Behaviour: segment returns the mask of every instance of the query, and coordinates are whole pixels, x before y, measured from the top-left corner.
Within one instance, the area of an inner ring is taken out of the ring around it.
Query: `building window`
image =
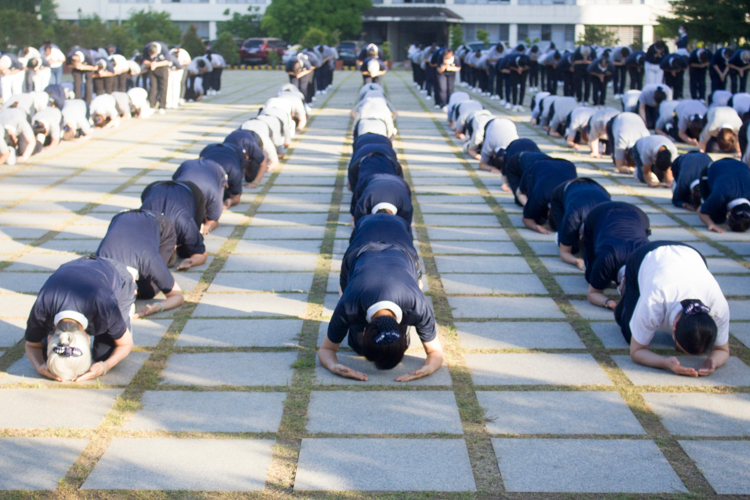
[[[541,25],[541,41],[551,41],[552,39],[552,25]]]
[[[153,0],[109,0],[109,3],[153,3]]]
[[[565,34],[564,38],[565,42],[575,42],[575,25],[565,25]]]
[[[454,4],[501,4],[505,5],[510,4],[510,0],[454,0]]]
[[[489,39],[491,44],[499,42],[507,42],[509,39],[509,24],[478,24],[468,23],[463,25],[464,35],[464,39],[468,42],[472,42],[477,41],[476,34],[478,30],[483,30],[489,32]]]
[[[518,0],[518,5],[575,5],[575,0]]]
[[[445,0],[393,0],[392,3],[395,4],[445,4]]]

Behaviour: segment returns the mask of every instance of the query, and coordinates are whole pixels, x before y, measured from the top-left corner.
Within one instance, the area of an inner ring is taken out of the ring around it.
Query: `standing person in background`
[[[737,49],[728,62],[729,70],[728,74],[731,80],[731,90],[732,94],[741,93],[746,92],[748,71],[750,71],[750,49],[743,48],[745,49]]]
[[[546,85],[545,90],[552,95],[557,95],[557,86],[559,78],[558,65],[562,56],[558,50],[551,50],[540,60],[546,80]]]
[[[733,50],[727,47],[725,48],[721,48],[716,51],[711,59],[709,70],[709,75],[711,79],[711,91],[712,93],[718,90],[726,90],[726,78],[730,69],[728,63],[733,55]]]
[[[504,48],[502,44],[498,43],[489,49],[487,55],[488,79],[488,90],[493,100],[499,100],[502,95],[502,86],[499,80],[496,68],[497,62],[504,57]]]
[[[676,46],[677,48],[676,53],[683,57],[689,57],[688,44],[689,42],[687,32],[684,26],[680,26],[678,30],[679,34],[678,40],[676,42]]]
[[[691,98],[705,102],[706,98],[706,75],[712,56],[711,52],[705,49],[701,48],[692,51],[688,59],[689,67],[690,89]]]
[[[611,60],[613,68],[613,87],[614,99],[620,99],[625,92],[625,87],[627,71],[626,59],[630,56],[631,52],[630,48],[626,46],[619,46],[614,49],[611,54]]]
[[[625,62],[630,79],[630,90],[641,90],[643,86],[643,80],[645,61],[645,53],[641,50],[634,51],[627,57]]]
[[[664,73],[664,83],[668,86],[673,89],[674,99],[683,99],[684,77],[684,73],[687,66],[686,60],[682,55],[676,54],[669,54],[662,59],[661,68]]]
[[[593,60],[596,58],[596,53],[590,45],[582,45],[576,49],[572,57],[574,86],[576,99],[580,105],[587,105],[591,89],[591,83],[588,69]]]
[[[661,62],[663,58],[669,54],[669,50],[666,45],[662,40],[658,40],[647,49],[644,66],[646,75],[646,84],[661,84],[663,81],[664,74],[661,68]]]
[[[62,83],[63,68],[62,67],[66,59],[65,55],[56,45],[52,44],[50,40],[45,40],[39,50],[44,60],[49,64],[51,72],[50,83],[52,85],[58,85]]]
[[[126,92],[128,89],[127,83],[131,76],[130,69],[130,65],[127,59],[123,55],[114,53],[109,56],[109,59],[112,64],[114,72],[114,81],[113,90],[119,92]]]
[[[303,49],[302,53],[307,56],[313,71],[309,81],[308,88],[308,92],[310,96],[311,102],[316,100],[317,87],[316,89],[316,74],[323,63],[321,63],[322,60],[318,53],[311,47]]]
[[[91,52],[78,46],[74,46],[67,55],[66,64],[71,67],[71,71],[74,82],[74,92],[76,98],[85,100],[87,104],[91,103],[93,91],[94,73],[97,69],[95,59]],[[85,80],[85,92],[81,89]]]
[[[530,59],[529,82],[530,90],[534,92],[538,90],[539,86],[539,63],[540,51],[538,45],[533,45],[530,49],[528,55]]]
[[[211,88],[210,92],[213,96],[221,93],[221,77],[223,70],[226,66],[226,62],[222,55],[211,52],[210,48],[206,48],[206,57],[210,62],[212,66],[211,79]]]
[[[318,45],[315,49],[320,54],[321,60],[321,64],[316,75],[317,80],[316,84],[318,91],[317,93],[325,94],[332,80],[332,73],[333,71],[332,64],[334,60],[334,53],[332,48],[326,45]]]
[[[309,104],[312,102],[309,98],[308,88],[310,77],[312,70],[309,59],[303,54],[299,53],[287,61],[286,67],[286,71],[289,76],[289,82],[296,87],[305,97],[306,103]]]
[[[192,59],[188,52],[181,48],[178,47],[171,50],[184,70],[182,75],[182,79],[180,83],[180,93],[179,104],[184,104],[186,99],[187,84],[190,73],[188,66],[191,63]]]
[[[456,73],[460,70],[460,62],[454,53],[452,49],[447,49],[442,52],[442,60],[436,69],[438,84],[438,94],[440,101],[440,107],[444,109],[454,91]],[[437,106],[437,98],[436,100],[436,108]]]
[[[146,73],[149,80],[149,98],[151,109],[157,109],[157,98],[159,103],[158,109],[160,114],[164,114],[166,109],[167,89],[170,65],[174,64],[180,70],[182,67],[177,60],[169,51],[168,47],[164,42],[154,41],[144,47],[143,54],[143,66],[146,70]]]
[[[572,59],[574,53],[567,51],[562,56],[560,61],[558,64],[559,77],[563,82],[563,96],[572,97],[575,95],[574,82],[574,67]]]
[[[23,88],[25,69],[23,65],[14,54],[7,53],[0,56],[0,83],[2,90],[1,92],[3,101],[5,101],[15,94],[19,94],[23,92]]]
[[[110,94],[114,91],[115,83],[114,75],[115,76],[113,64],[108,58],[97,58],[95,64],[96,69],[93,74],[93,79],[94,91],[97,95],[106,94]]]
[[[593,92],[593,106],[603,106],[606,100],[607,86],[612,77],[612,67],[607,57],[601,56],[592,62],[588,67],[589,76]]]
[[[421,89],[424,81],[422,68],[420,66],[421,51],[422,49],[421,44],[415,44],[410,47],[410,49],[408,57],[412,71],[413,77],[413,83],[416,88]],[[461,81],[464,82],[466,77],[464,77],[465,71],[462,66],[461,75]]]

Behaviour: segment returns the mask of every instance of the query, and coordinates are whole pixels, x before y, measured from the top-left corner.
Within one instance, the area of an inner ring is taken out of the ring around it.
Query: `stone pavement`
[[[133,322],[136,351],[108,375],[84,387],[41,381],[26,360],[21,339],[34,294],[58,265],[96,249],[114,212],[139,206],[139,195],[145,184],[169,177],[178,164],[224,136],[256,110],[286,79],[281,72],[227,72],[221,96],[151,120],[126,122],[86,143],[67,143],[25,165],[0,169],[0,466],[1,490],[54,490],[69,497],[107,496],[111,490],[181,490],[253,492],[249,496],[321,496],[314,491],[341,491],[353,498],[399,497],[434,496],[541,498],[559,493],[678,496],[714,497],[718,494],[750,495],[750,349],[749,234],[708,234],[694,214],[672,207],[670,190],[645,188],[585,155],[574,154],[526,125],[528,113],[517,114],[520,135],[577,164],[579,175],[597,178],[617,199],[639,204],[651,217],[654,238],[688,241],[704,253],[731,302],[731,361],[709,378],[687,379],[634,365],[610,313],[587,303],[582,272],[559,261],[553,238],[521,228],[520,210],[503,191],[498,176],[474,170],[443,126],[444,116],[411,89],[406,71],[387,75],[386,88],[399,113],[397,149],[415,193],[415,235],[446,353],[446,365],[431,377],[402,385],[393,378],[420,365],[425,355],[415,341],[400,367],[381,373],[342,347],[341,361],[370,375],[368,384],[335,377],[316,364],[315,352],[337,300],[337,274],[350,231],[345,173],[351,143],[349,111],[361,82],[356,73],[336,73],[335,90],[318,98],[308,129],[299,135],[282,167],[222,217],[219,228],[208,237],[209,262],[176,276],[188,299],[182,308]],[[668,334],[656,339],[662,353],[674,352]],[[502,115],[495,102],[484,100],[486,106]]]

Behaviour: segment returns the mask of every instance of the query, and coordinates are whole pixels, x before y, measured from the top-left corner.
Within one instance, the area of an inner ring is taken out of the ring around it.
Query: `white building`
[[[82,16],[88,16],[96,14],[104,21],[119,21],[128,19],[130,12],[147,9],[168,12],[173,20],[185,31],[191,24],[195,24],[198,30],[198,36],[212,40],[217,37],[217,27],[215,23],[228,20],[235,11],[243,15],[248,13],[248,7],[258,7],[258,12],[262,14],[271,0],[64,0],[59,3],[57,10],[58,18],[66,20],[77,20]],[[229,14],[223,14],[228,8]]]
[[[667,0],[431,0],[373,0],[373,7],[364,13],[365,38],[373,42],[391,41],[394,59],[404,59],[407,46],[414,42],[429,43],[435,41],[447,43],[449,24],[459,23],[463,26],[465,42],[476,41],[477,30],[488,31],[491,42],[506,42],[511,46],[526,40],[544,42],[553,41],[558,47],[572,48],[576,39],[583,33],[585,25],[599,25],[613,31],[622,44],[639,43],[647,47],[653,40],[653,30],[657,17],[669,13],[670,6]]]

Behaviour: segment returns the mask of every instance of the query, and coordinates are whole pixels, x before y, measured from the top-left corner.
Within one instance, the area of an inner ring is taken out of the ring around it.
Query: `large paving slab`
[[[111,409],[122,390],[118,389],[68,389],[46,390],[38,389],[8,389],[0,390],[0,407],[4,409],[0,414],[0,428],[17,429],[77,428],[82,429],[93,429],[99,426],[105,416]]]
[[[430,376],[410,381],[406,383],[394,381],[398,376],[412,372],[424,366],[425,351],[413,351],[409,350],[405,355],[401,362],[391,370],[378,370],[373,363],[368,361],[363,357],[351,352],[339,352],[337,356],[340,363],[348,367],[366,374],[368,378],[367,382],[342,377],[331,373],[316,360],[315,376],[318,385],[366,385],[370,386],[385,385],[415,385],[419,386],[452,385],[450,374],[445,364]]]
[[[327,438],[323,439],[303,439],[299,459],[294,489],[299,491],[475,491],[476,487],[465,442],[459,439],[360,439]]]
[[[750,441],[680,441],[680,445],[696,464],[715,491],[719,494],[750,495]]]
[[[636,364],[628,355],[617,355],[612,357],[615,362],[624,372],[627,377],[636,385],[673,386],[750,386],[750,368],[737,357],[731,356],[723,366],[718,368],[714,373],[706,377],[691,377],[679,376],[667,371]],[[698,369],[705,357],[699,356],[678,356],[681,365],[688,366]]]
[[[689,393],[644,393],[643,398],[649,406],[660,418],[665,427],[674,435],[713,437],[735,436],[744,437],[750,435],[750,394],[711,394]]]
[[[302,329],[303,320],[281,320],[215,319],[208,320],[200,319],[190,319],[183,328],[175,344],[177,347],[194,346],[230,347],[291,347],[297,345],[297,339]]]
[[[125,426],[127,430],[168,431],[239,432],[276,432],[281,420],[286,393],[280,392],[216,392],[164,391],[146,391],[141,400],[144,407],[137,411]]]
[[[75,383],[87,386],[102,384],[107,385],[121,386],[128,385],[132,379],[150,356],[150,352],[131,352],[125,359],[120,362],[106,374],[96,379]],[[0,384],[58,385],[60,382],[43,377],[37,372],[32,364],[25,355],[11,366],[7,372],[7,376],[0,378]]]
[[[245,317],[249,316],[270,317],[282,316],[287,317],[300,317],[304,316],[307,305],[308,294],[300,294],[254,293],[250,294],[205,294],[193,313],[193,317]]]
[[[311,433],[374,434],[446,433],[462,434],[463,431],[454,394],[446,391],[312,391],[308,410],[307,431]]]
[[[645,440],[577,439],[504,439],[496,438],[492,440],[506,491],[511,492],[619,493],[679,493],[688,491],[654,442]]]
[[[168,358],[166,368],[162,371],[163,383],[178,385],[216,386],[221,385],[250,386],[286,386],[291,383],[293,374],[292,366],[298,355],[294,352],[283,352],[279,353],[269,352],[261,353],[225,352],[223,353],[192,353],[174,354]]]
[[[445,292],[449,294],[481,294],[504,295],[509,294],[513,295],[530,294],[547,295],[547,290],[539,279],[534,275],[524,276],[493,274],[445,274],[441,278]]]
[[[88,439],[70,438],[36,437],[32,438],[22,437],[5,437],[0,439],[0,490],[56,490],[59,480],[63,478],[86,446]]]
[[[123,489],[142,490],[242,491],[262,491],[265,487],[267,473],[271,462],[273,441],[248,439],[180,439],[158,438],[115,438],[84,483],[81,489],[119,490]]]
[[[612,385],[612,382],[590,354],[517,353],[497,353],[493,354],[465,354],[465,359],[475,385]]]
[[[468,349],[506,349],[521,348],[532,349],[536,348],[549,349],[584,349],[585,346],[579,337],[568,323],[558,322],[456,322],[455,327],[463,348]]]
[[[458,318],[519,319],[533,318],[554,319],[564,319],[565,315],[559,309],[553,299],[544,297],[459,297],[449,296],[448,301],[453,311],[453,317]]]

